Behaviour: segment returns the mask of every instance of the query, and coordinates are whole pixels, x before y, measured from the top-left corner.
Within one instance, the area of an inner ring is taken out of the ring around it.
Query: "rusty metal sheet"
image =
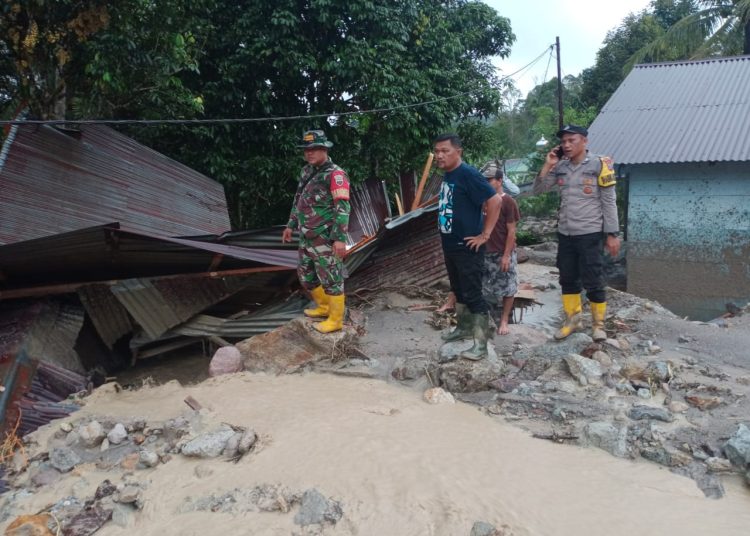
[[[103,342],[111,349],[116,341],[133,330],[133,324],[127,312],[111,291],[109,285],[97,284],[95,285],[86,285],[78,290],[78,296],[92,321]]]
[[[149,279],[145,278],[126,280],[112,286],[111,290],[116,298],[150,337],[154,339],[165,333],[168,329],[184,322],[196,314],[243,288],[245,281],[245,277],[229,277],[220,279],[195,279],[181,278]]]
[[[18,127],[4,145],[0,181],[4,185],[0,192],[0,244],[9,244],[116,221],[142,233],[176,236],[222,233],[231,229],[223,187],[211,179],[104,126],[92,125],[83,126],[77,135],[71,135],[51,126],[30,126]]]

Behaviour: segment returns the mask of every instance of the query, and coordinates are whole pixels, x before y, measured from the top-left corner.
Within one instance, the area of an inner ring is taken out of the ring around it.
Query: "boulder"
[[[568,367],[570,373],[580,384],[584,386],[592,384],[596,385],[600,384],[603,373],[600,364],[596,361],[589,359],[577,354],[570,354],[563,358]]]
[[[742,469],[750,467],[750,429],[744,424],[740,424],[736,432],[724,445],[723,449],[732,464]]]
[[[350,326],[345,326],[343,330],[328,334],[321,334],[312,327],[312,322],[306,319],[296,319],[274,330],[237,343],[236,347],[241,353],[244,370],[255,372],[267,372],[277,374],[293,373],[298,371],[307,365],[323,360],[337,357],[337,353],[356,344],[358,337],[356,330]]]
[[[243,370],[242,354],[238,348],[234,346],[226,346],[218,349],[212,358],[209,367],[209,376],[213,377],[219,375],[235,373]]]
[[[627,436],[628,430],[626,426],[618,427],[611,423],[598,421],[586,424],[583,430],[583,434],[579,442],[585,446],[594,446],[608,452],[614,456],[624,458],[628,456],[628,451]]]

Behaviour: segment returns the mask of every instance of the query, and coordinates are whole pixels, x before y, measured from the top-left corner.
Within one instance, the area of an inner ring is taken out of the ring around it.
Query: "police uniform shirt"
[[[619,229],[618,217],[616,204],[615,179],[611,158],[591,154],[587,152],[585,158],[578,166],[568,159],[560,160],[545,177],[538,178],[534,185],[534,194],[546,192],[557,186],[561,197],[558,226],[558,233],[569,236],[574,236],[599,232],[610,233],[617,233]]]

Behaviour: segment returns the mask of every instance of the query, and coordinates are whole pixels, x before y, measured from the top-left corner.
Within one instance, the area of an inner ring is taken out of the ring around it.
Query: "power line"
[[[137,119],[106,119],[72,120],[0,120],[0,125],[143,125],[147,126],[158,125],[196,125],[219,124],[234,124],[289,121],[305,119],[314,119],[345,116],[384,113],[425,106],[451,100],[469,95],[478,93],[478,90],[471,90],[446,97],[442,97],[416,103],[400,105],[391,107],[363,110],[306,115],[261,117],[257,118],[192,119],[157,119],[153,120]],[[529,63],[518,70],[501,78],[500,82],[511,78],[522,71],[532,66],[546,54],[546,50]]]

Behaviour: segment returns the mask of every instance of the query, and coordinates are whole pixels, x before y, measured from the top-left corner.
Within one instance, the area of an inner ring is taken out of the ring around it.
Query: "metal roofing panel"
[[[4,161],[0,173],[3,187],[0,191],[0,244],[8,244],[115,221],[122,222],[134,230],[171,236],[206,234],[219,234],[231,229],[223,187],[211,179],[104,126],[84,126],[79,133],[70,134],[49,126],[20,126],[6,141],[3,148]]]
[[[589,129],[590,149],[596,153],[611,155],[617,164],[631,164],[727,161],[750,161],[750,55],[692,61],[637,65],[625,79],[603,108]]]
[[[86,285],[78,290],[78,295],[91,320],[104,343],[111,349],[116,341],[133,330],[133,324],[126,310],[115,297],[111,291],[109,285],[97,284],[93,285]]]
[[[196,314],[236,292],[244,286],[245,277],[229,277],[218,279],[175,278],[156,279],[134,279],[122,281],[110,287],[112,293],[151,338],[155,339],[171,328],[187,320]]]

